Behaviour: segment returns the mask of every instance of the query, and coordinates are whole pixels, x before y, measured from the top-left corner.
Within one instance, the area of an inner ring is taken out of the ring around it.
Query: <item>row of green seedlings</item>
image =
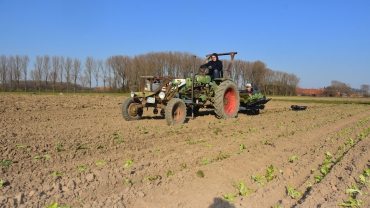
[[[333,155],[329,152],[325,152],[326,158],[323,164],[321,165],[320,170],[320,174],[314,176],[315,182],[318,183],[327,175],[332,167],[332,166],[328,165],[330,164],[329,160],[333,158]],[[303,195],[302,192],[295,189],[288,184],[287,187],[288,192],[287,194],[293,199],[297,199]],[[345,149],[348,144],[350,148],[354,146],[355,144],[353,139],[349,138],[339,149]],[[336,159],[330,162],[334,165],[340,161],[343,157],[343,153],[339,151],[338,150],[337,155],[340,156]],[[366,137],[370,132],[370,128],[369,128],[362,132],[361,131],[359,138],[360,140]],[[297,156],[293,156],[288,159],[288,162],[293,162],[299,158]],[[306,184],[307,191],[308,189],[309,191],[312,186],[311,182],[310,183]],[[370,119],[364,119],[359,122],[362,126],[365,122]],[[313,173],[318,169],[312,169],[311,172]],[[355,126],[359,127],[359,124]]]
[[[314,176],[315,182],[319,183],[329,172],[333,165],[337,163],[343,158],[343,154],[349,150],[350,148],[354,147],[355,143],[356,143],[355,139],[349,138],[346,142],[339,147],[337,152],[338,153],[334,154],[338,156],[338,158],[333,160],[329,162],[329,160],[333,158],[333,155],[329,152],[325,153],[326,157],[325,161],[323,163],[320,168],[320,174]],[[358,134],[358,141],[356,142],[360,141],[370,134],[370,128],[368,128]],[[362,120],[357,124],[355,128],[358,128],[362,125],[366,123],[370,118],[370,117],[369,117]],[[354,129],[354,128],[348,128],[340,133],[341,137],[345,135]],[[312,169],[311,172],[313,173],[318,169]],[[332,164],[330,167],[330,163]]]
[[[59,207],[58,202],[55,202],[47,206],[43,207],[44,208],[70,208],[72,207],[68,205],[64,206],[60,206]],[[85,204],[85,202],[83,202],[79,197],[77,200],[77,202],[82,208]]]
[[[313,128],[322,126],[327,124],[328,123],[333,122],[333,120],[329,120],[325,120],[325,121],[321,123],[315,123],[309,126],[305,126],[301,128],[296,128],[296,130],[294,131],[290,131],[286,130],[282,132],[277,136],[279,137],[285,137],[290,135],[294,135],[296,132],[301,131],[308,131],[308,130]],[[279,122],[278,125],[280,127],[282,127],[285,122]],[[345,130],[343,134],[348,133],[351,131]],[[293,125],[294,121],[292,121],[291,120],[290,125]],[[312,117],[314,118],[313,121],[316,117],[316,116]],[[320,117],[322,117],[321,115]]]
[[[370,177],[370,168],[366,168],[359,176],[359,180],[356,181],[358,181],[357,184],[360,188],[359,188],[353,183],[351,183],[351,188],[347,189],[345,193],[349,195],[349,199],[348,201],[339,203],[338,206],[349,207],[360,207],[361,205],[365,205],[364,204],[363,200],[357,199],[357,195],[363,195],[362,191],[360,190],[364,187],[369,187],[370,180],[367,180],[368,177]],[[368,193],[365,194],[368,195]]]
[[[238,197],[239,196],[243,196],[248,197],[252,192],[253,194],[254,190],[249,188],[245,185],[245,181],[244,180],[238,183],[234,182],[232,182],[232,186],[236,188],[238,192],[234,194],[231,194],[231,193],[223,195],[223,198],[227,200],[231,203],[233,203],[234,198]],[[259,174],[250,176],[252,181],[257,183],[259,187],[262,187],[275,178],[277,177],[274,173],[277,169],[272,165],[270,165],[266,170],[266,174],[263,175]],[[283,170],[280,170],[280,173],[283,174]]]
[[[58,152],[64,151],[66,150],[63,146],[60,140],[57,140],[55,150]],[[44,154],[46,155],[39,155],[34,157],[32,161],[36,161],[40,159],[49,159],[52,157],[48,154]],[[120,132],[114,132],[112,135],[114,140],[117,140],[118,144],[122,144],[122,140],[118,138],[122,135],[121,134]],[[93,148],[87,145],[80,145],[75,149],[78,150],[87,149],[91,149]],[[8,166],[14,162],[11,160],[6,160],[2,162],[1,161],[1,166]],[[32,147],[28,146],[26,146],[21,144],[17,144],[16,147],[19,149],[24,149],[28,150]],[[103,149],[103,146],[99,145],[96,149]],[[107,136],[107,138],[110,138],[110,136]]]
[[[355,143],[354,139],[350,138],[344,143],[344,144],[339,147],[337,152],[336,155],[338,156],[335,160],[332,155],[328,150],[325,154],[326,158],[323,163],[319,168],[320,172],[321,173],[316,175],[315,174],[314,179],[316,183],[320,183],[323,179],[330,171],[335,164],[341,161],[345,152],[346,152],[353,147],[354,147]],[[287,187],[288,191],[288,195],[290,195],[293,199],[297,199],[302,196],[302,192],[298,191],[297,191],[293,188],[289,186]],[[370,127],[360,133],[359,137],[359,141],[363,139],[368,135],[370,134]],[[306,191],[310,190],[312,186],[312,182],[309,182],[306,186],[307,190]],[[291,162],[299,158],[295,156],[292,157],[287,160]],[[314,168],[315,169],[311,169],[311,173],[314,173],[318,170]],[[341,150],[345,151],[344,154]],[[293,194],[289,194],[290,191]],[[348,145],[348,149],[346,149],[347,147]]]

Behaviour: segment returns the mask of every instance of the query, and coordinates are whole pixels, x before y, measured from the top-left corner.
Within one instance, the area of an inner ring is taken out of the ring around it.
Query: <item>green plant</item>
[[[18,148],[24,148],[28,149],[32,147],[28,146],[25,146],[18,144],[15,146]]]
[[[99,149],[103,149],[103,146],[100,145],[96,148]]]
[[[62,176],[66,173],[62,172],[59,172],[55,171],[53,172],[49,175],[56,176]]]
[[[198,143],[202,143],[206,141],[203,139],[200,139],[196,142]]]
[[[0,188],[3,187],[4,182],[1,178],[0,181]]]
[[[70,208],[70,206],[58,206],[58,202],[54,202],[53,204],[43,207],[44,208]]]
[[[306,188],[311,188],[313,186],[311,182],[310,182],[306,184]]]
[[[288,196],[289,196],[294,199],[298,199],[296,198],[302,196],[302,192],[300,191],[295,190],[295,189],[288,184],[287,187],[288,192]]]
[[[370,183],[370,181],[367,181],[364,174],[360,174],[359,178],[360,178],[359,184],[363,185],[367,185],[365,184]]]
[[[181,163],[180,166],[184,169],[188,169],[188,167],[185,163]]]
[[[347,202],[343,202],[338,204],[338,206],[349,207],[360,207],[363,203],[363,201],[361,200],[353,199],[350,195],[349,197],[349,201]]]
[[[89,146],[85,146],[81,145],[77,147],[76,150],[85,149],[91,149],[91,147]]]
[[[330,152],[326,152],[325,155],[326,155],[326,159],[330,160],[333,156],[332,155]]]
[[[56,144],[57,144],[56,150],[59,152],[59,151],[63,151],[64,149],[60,141],[58,140]]]
[[[315,174],[314,179],[316,183],[322,182],[320,181],[323,179],[322,175],[318,174],[320,175],[316,175]]]
[[[288,162],[292,163],[299,158],[297,156],[293,156],[289,158],[288,161]]]
[[[132,184],[131,180],[128,178],[125,179],[125,184],[130,185]]]
[[[200,170],[198,170],[196,174],[198,177],[203,178],[204,178],[204,172]]]
[[[370,177],[370,168],[366,168],[364,171],[364,175],[368,177],[369,175]]]
[[[5,167],[9,166],[12,162],[11,160],[7,160],[3,162],[1,162],[1,166]]]
[[[159,175],[155,175],[153,176],[149,176],[144,178],[143,181],[150,180],[151,181],[155,180],[159,178]]]
[[[265,185],[265,183],[261,181],[265,176],[263,175],[257,174],[256,176],[252,175],[251,178],[253,181],[257,182],[259,187],[261,187]]]
[[[151,150],[152,153],[156,152],[160,152],[161,150],[161,148],[157,148],[153,150]]]
[[[328,174],[330,170],[330,168],[328,160],[325,160],[324,163],[320,169],[320,171],[324,176]]]
[[[352,148],[354,145],[354,140],[351,138],[349,138],[346,142],[345,144],[349,144]]]
[[[184,140],[188,143],[186,144],[193,145],[197,143],[197,142],[194,141],[189,138],[187,138]]]
[[[78,170],[81,171],[88,170],[88,168],[83,166],[78,166]]]
[[[276,168],[272,165],[271,165],[267,168],[266,172],[265,177],[267,181],[268,182],[274,179],[275,177],[275,175],[273,175],[273,172],[277,171],[276,170]]]
[[[265,139],[260,142],[265,145],[269,145],[270,144],[268,139]]]
[[[245,197],[249,196],[249,194],[253,192],[253,190],[249,188],[246,187],[244,181],[242,181],[239,183],[234,185],[234,188],[235,186],[238,190],[239,191],[239,195],[243,196],[247,196]]]
[[[77,200],[78,204],[81,204],[79,205],[84,206],[86,204],[80,199]]]
[[[247,149],[247,146],[243,144],[240,144],[239,149],[240,154],[242,152],[246,149]]]
[[[128,157],[126,163],[125,162],[124,167],[129,167],[133,165],[133,162],[130,157]]]
[[[33,161],[37,161],[39,159],[47,159],[51,158],[51,156],[47,154],[45,155],[39,156],[35,156],[33,160]]]
[[[221,151],[218,156],[219,161],[220,160],[225,159],[230,157],[230,155],[228,154],[223,154]]]
[[[362,193],[355,184],[351,183],[352,188],[346,190],[346,194],[350,194],[354,195],[358,194],[362,195]]]
[[[211,164],[211,161],[207,161],[209,160],[207,158],[203,158],[202,160],[202,164],[205,165]]]
[[[168,171],[166,175],[168,179],[168,177],[171,177],[173,176],[173,171],[169,170]]]
[[[104,164],[104,160],[101,160],[97,162],[94,164],[97,166],[99,166]]]
[[[233,199],[238,196],[235,194],[225,194],[227,195],[223,195],[224,199],[228,200],[230,203],[233,203]]]
[[[206,144],[205,147],[211,147],[213,145],[209,144]]]

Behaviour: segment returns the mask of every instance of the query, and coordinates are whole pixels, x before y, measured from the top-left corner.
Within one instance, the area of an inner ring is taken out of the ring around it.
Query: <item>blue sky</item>
[[[334,79],[349,84],[356,89],[362,84],[370,84],[370,0],[323,0],[319,1],[309,0],[283,0],[279,1],[253,0],[206,1],[188,0],[105,1],[101,0],[34,0],[30,1],[8,0],[0,0],[0,55],[27,55],[32,59],[28,69],[32,69],[36,55],[57,55],[85,60],[88,55],[103,60],[112,55],[126,55],[133,56],[150,52],[176,51],[189,52],[201,57],[208,53],[238,51],[235,58],[247,61],[261,60],[271,69],[295,74],[301,79],[300,87],[315,88],[329,86]]]

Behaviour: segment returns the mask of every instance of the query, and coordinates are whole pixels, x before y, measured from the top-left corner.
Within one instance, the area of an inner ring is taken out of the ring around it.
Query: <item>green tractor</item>
[[[214,108],[216,117],[222,119],[235,118],[238,114],[240,102],[240,97],[238,87],[231,79],[227,78],[229,74],[234,57],[237,52],[231,52],[227,53],[219,53],[218,56],[231,55],[231,60],[228,66],[224,77],[211,80],[211,76],[206,75],[206,70],[200,69],[196,75],[193,70],[192,76],[185,79],[178,77],[144,76],[140,77],[140,84],[138,92],[131,92],[131,98],[126,99],[122,106],[122,114],[125,120],[129,121],[141,119],[143,115],[143,108],[153,108],[153,113],[156,114],[160,113],[166,120],[168,125],[183,124],[188,114],[193,117],[197,115],[200,108],[205,108],[207,107]],[[206,61],[210,60],[211,54],[206,57]]]

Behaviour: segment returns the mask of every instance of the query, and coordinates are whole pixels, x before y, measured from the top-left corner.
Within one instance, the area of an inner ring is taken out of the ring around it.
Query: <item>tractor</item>
[[[198,73],[194,73],[194,66],[192,75],[186,79],[173,76],[140,76],[139,92],[131,92],[131,97],[125,100],[122,105],[122,114],[125,120],[129,121],[134,120],[138,120],[142,118],[144,108],[153,108],[153,113],[156,114],[160,113],[165,119],[168,125],[184,124],[187,115],[191,114],[192,117],[198,115],[200,108],[214,108],[216,117],[222,119],[235,118],[238,114],[240,103],[240,94],[237,86],[232,80],[228,78],[234,57],[237,52],[231,52],[227,53],[217,53],[218,56],[230,55],[231,59],[228,66],[224,77],[212,79],[210,75],[207,75],[207,69],[199,69]],[[211,57],[211,53],[206,56],[206,63]],[[243,108],[248,111],[248,104]]]

